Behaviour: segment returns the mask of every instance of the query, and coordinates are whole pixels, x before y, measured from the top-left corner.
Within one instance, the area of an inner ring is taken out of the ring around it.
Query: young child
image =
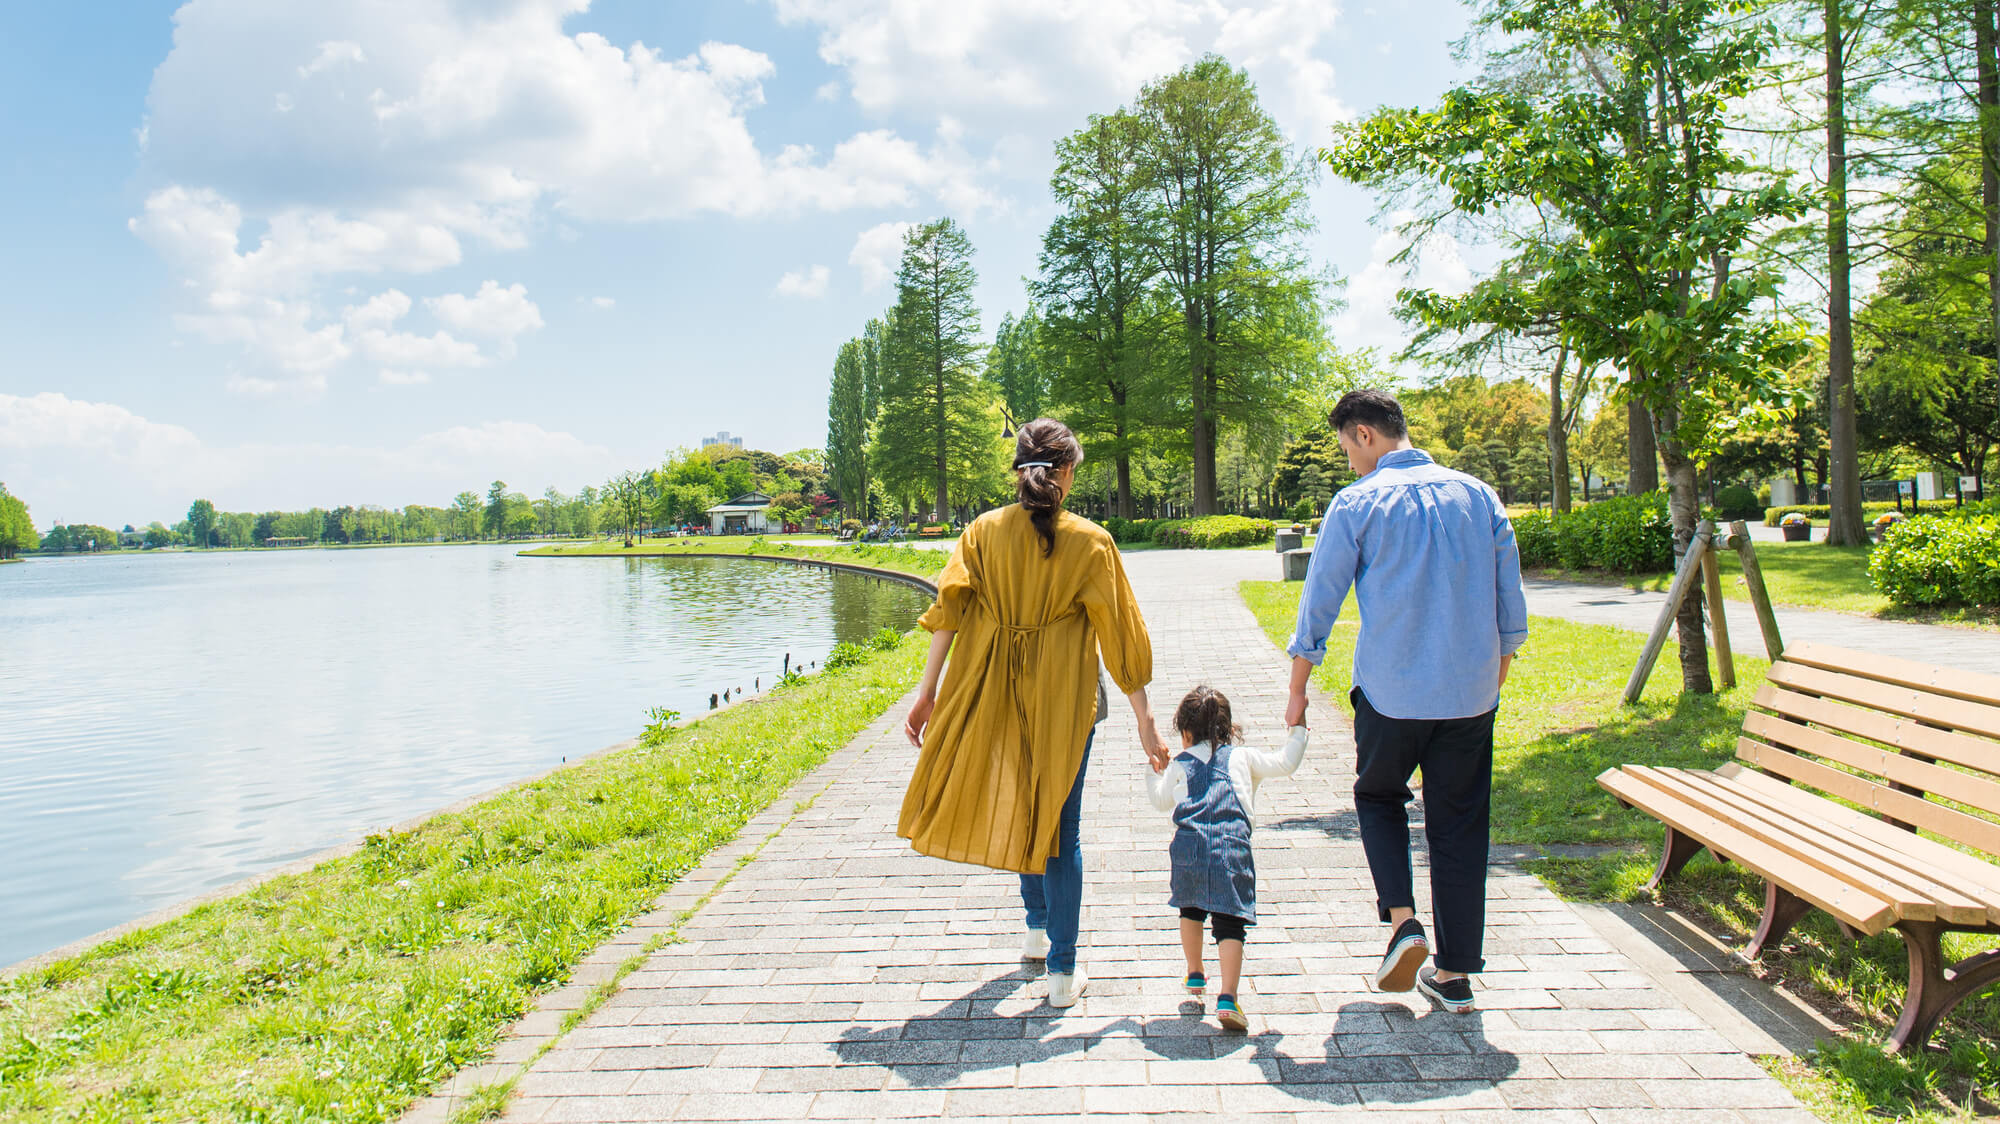
[[[1237,996],[1247,926],[1255,924],[1255,872],[1251,842],[1256,787],[1263,778],[1291,775],[1301,763],[1309,735],[1306,726],[1293,726],[1281,750],[1260,750],[1234,744],[1240,736],[1228,699],[1210,686],[1196,686],[1179,704],[1172,723],[1183,739],[1183,751],[1148,780],[1149,797],[1158,809],[1172,812],[1177,829],[1171,845],[1171,904],[1180,910],[1180,934],[1188,971],[1184,983],[1196,995],[1206,988],[1201,945],[1203,920],[1211,920],[1223,978],[1216,1005],[1217,1018],[1228,1030],[1247,1030],[1248,1021]]]

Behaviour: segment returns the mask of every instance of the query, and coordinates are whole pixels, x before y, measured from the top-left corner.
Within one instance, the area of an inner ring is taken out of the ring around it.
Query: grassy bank
[[[485,1056],[502,1030],[579,960],[905,692],[919,673],[925,645],[906,636],[854,666],[800,679],[687,727],[655,727],[641,747],[594,758],[408,832],[369,837],[360,852],[272,882],[46,967],[0,980],[0,1118],[122,1121],[245,1120],[388,1120],[450,1073]]]
[[[600,540],[568,546],[554,545],[520,552],[525,557],[666,557],[707,554],[758,556],[832,562],[889,570],[929,578],[943,569],[950,552],[904,545],[853,544],[816,546],[763,537],[719,536],[655,540],[625,548],[620,540]]]
[[[1645,638],[1632,631],[1531,617],[1529,641],[1511,673],[1497,721],[1493,809],[1494,841],[1521,844],[1599,844],[1617,849],[1592,859],[1542,859],[1532,867],[1566,896],[1595,900],[1648,900],[1642,888],[1657,857],[1663,829],[1650,817],[1620,808],[1593,780],[1604,768],[1626,763],[1712,767],[1730,759],[1744,710],[1768,665],[1738,655],[1739,687],[1711,697],[1679,697],[1676,649],[1670,644],[1638,705],[1626,707],[1618,700]],[[1938,1033],[1939,1052],[1912,1060],[1888,1057],[1878,1048],[1900,1009],[1907,969],[1901,942],[1893,933],[1848,942],[1825,915],[1815,912],[1753,971],[1784,984],[1850,1028],[1851,1037],[1782,1074],[1801,1097],[1828,1119],[1860,1122],[1876,1107],[1917,1120],[1959,1119],[1969,1098],[2000,1081],[2000,998],[1988,993],[1963,1005]],[[1740,945],[1754,931],[1762,900],[1762,883],[1703,854],[1664,892],[1665,901]],[[1275,644],[1289,641],[1300,585],[1252,581],[1242,585],[1243,596]],[[1327,659],[1314,677],[1318,686],[1344,701],[1349,687],[1356,625],[1350,610],[1329,640]],[[1980,946],[1976,937],[1959,937],[1953,950],[1961,956]]]

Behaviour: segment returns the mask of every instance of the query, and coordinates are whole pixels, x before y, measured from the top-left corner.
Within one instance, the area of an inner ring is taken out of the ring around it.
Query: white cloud
[[[905,236],[916,224],[906,221],[892,221],[882,223],[861,232],[857,237],[847,261],[859,271],[862,288],[870,291],[880,289],[894,279],[900,265]]]
[[[517,283],[502,289],[496,281],[486,280],[473,296],[449,294],[426,300],[425,305],[440,321],[467,335],[499,341],[502,350],[510,354],[516,337],[545,326],[538,307],[527,298],[525,286]]]
[[[343,63],[363,63],[367,61],[366,56],[359,44],[348,41],[328,41],[320,44],[317,56],[310,62],[298,68],[298,76],[303,79]]]
[[[589,298],[590,303],[601,309],[610,309],[614,307],[616,302],[614,298],[607,296],[594,296]]]
[[[1435,234],[1421,247],[1413,263],[1392,262],[1408,242],[1392,229],[1376,237],[1368,264],[1349,278],[1345,291],[1346,307],[1333,318],[1330,330],[1335,343],[1346,349],[1373,347],[1387,355],[1400,351],[1411,339],[1411,329],[1395,316],[1396,294],[1402,288],[1432,288],[1448,293],[1464,292],[1473,282],[1473,272],[1463,257],[1458,239],[1448,233]],[[1414,217],[1411,212],[1403,211],[1387,216],[1391,224],[1400,224]]]
[[[528,422],[498,421],[448,427],[392,447],[333,444],[266,444],[210,445],[184,426],[150,420],[115,404],[77,400],[52,391],[31,396],[0,395],[0,479],[29,503],[37,525],[45,530],[55,519],[118,526],[179,518],[194,497],[207,497],[225,510],[291,509],[347,503],[443,504],[456,492],[498,478],[532,494],[552,483],[566,490],[603,479],[621,463],[609,449]],[[420,375],[384,369],[379,378],[386,384],[421,382]]]
[[[378,371],[378,382],[387,386],[404,386],[425,384],[431,381],[430,373],[421,370],[405,371],[385,367]]]
[[[777,295],[813,299],[820,298],[826,293],[830,278],[830,269],[823,265],[814,265],[804,269],[789,271],[782,275],[775,288]]]
[[[818,27],[820,58],[843,70],[853,99],[873,112],[948,113],[1019,126],[1024,116],[1072,129],[1085,113],[1102,112],[1130,100],[1143,84],[1215,50],[1248,70],[1279,121],[1298,139],[1308,142],[1349,111],[1332,95],[1332,68],[1318,55],[1330,40],[1339,5],[1318,0],[956,0],[948,5],[918,0],[771,0],[781,23]]]

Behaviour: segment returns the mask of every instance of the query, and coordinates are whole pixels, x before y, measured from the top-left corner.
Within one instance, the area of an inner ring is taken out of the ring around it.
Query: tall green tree
[[[1217,442],[1225,425],[1268,426],[1282,407],[1290,381],[1313,366],[1322,335],[1319,281],[1309,272],[1303,241],[1314,225],[1306,201],[1315,166],[1294,156],[1245,73],[1213,54],[1144,87],[1137,101],[1141,172],[1151,188],[1154,212],[1146,223],[1149,251],[1180,321],[1185,378],[1185,418],[1192,459],[1192,507],[1198,516],[1217,512]]]
[[[845,511],[853,518],[865,518],[868,489],[868,445],[871,419],[867,411],[868,397],[865,375],[866,342],[858,337],[843,344],[836,355],[828,399],[828,424],[826,454],[828,469]]]
[[[0,483],[0,561],[11,560],[21,552],[37,550],[40,543],[26,504],[6,490],[4,483]]]
[[[1043,320],[1032,302],[1018,320],[1011,313],[1004,315],[997,329],[994,344],[987,352],[984,378],[994,390],[1008,414],[1018,422],[1025,422],[1043,415],[1049,403],[1050,383],[1041,340]]]
[[[973,294],[976,281],[971,244],[961,227],[947,217],[914,228],[907,234],[898,279],[898,297],[882,369],[880,408],[871,458],[878,474],[895,488],[912,491],[934,484],[934,518],[949,519],[952,464],[975,460],[998,436],[990,430],[978,380],[980,321]]]
[[[606,482],[604,492],[618,526],[623,530],[624,544],[628,549],[634,545],[634,531],[639,525],[644,513],[646,498],[642,488],[640,474],[635,471],[625,471]]]
[[[1734,265],[1755,231],[1769,222],[1801,216],[1805,201],[1780,180],[1756,169],[1725,143],[1728,106],[1748,93],[1771,46],[1768,27],[1732,21],[1719,0],[1678,0],[1672,5],[1628,4],[1618,0],[1501,0],[1501,27],[1549,55],[1598,58],[1601,80],[1541,100],[1477,86],[1454,89],[1432,111],[1389,110],[1342,132],[1326,158],[1344,175],[1364,182],[1408,171],[1443,182],[1459,207],[1472,212],[1542,202],[1578,237],[1535,246],[1533,274],[1567,290],[1564,300],[1591,313],[1564,319],[1560,338],[1580,361],[1628,371],[1628,391],[1648,405],[1668,483],[1677,550],[1689,545],[1699,513],[1695,462],[1706,442],[1729,427],[1747,403],[1775,408],[1786,398],[1781,373],[1805,351],[1798,331],[1770,315],[1777,279],[1768,271]],[[1427,324],[1519,323],[1524,312],[1513,289],[1482,283],[1463,295],[1411,292],[1405,301]],[[1678,620],[1683,687],[1692,694],[1711,692],[1701,601],[1689,598]]]
[[[217,528],[218,514],[213,503],[205,499],[197,499],[190,507],[187,517],[190,529],[190,537],[195,546],[206,548],[212,546],[215,532]]]
[[[488,537],[499,538],[506,534],[509,511],[507,500],[507,487],[504,481],[496,480],[489,485],[484,510],[483,529]]]
[[[1144,443],[1148,420],[1166,415],[1160,405],[1176,396],[1156,358],[1161,303],[1148,297],[1160,270],[1147,224],[1157,216],[1156,189],[1142,169],[1142,124],[1136,115],[1122,111],[1092,118],[1086,127],[1057,142],[1050,188],[1061,211],[1044,234],[1035,297],[1046,307],[1040,338],[1051,369],[1051,394],[1068,425],[1086,439],[1094,455],[1111,460],[1115,477],[1114,514],[1134,518],[1132,456]]]

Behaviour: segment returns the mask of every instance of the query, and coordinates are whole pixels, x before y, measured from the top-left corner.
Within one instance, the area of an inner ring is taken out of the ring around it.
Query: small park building
[[[765,533],[769,530],[768,515],[772,501],[772,497],[756,492],[741,495],[708,509],[711,534]]]

